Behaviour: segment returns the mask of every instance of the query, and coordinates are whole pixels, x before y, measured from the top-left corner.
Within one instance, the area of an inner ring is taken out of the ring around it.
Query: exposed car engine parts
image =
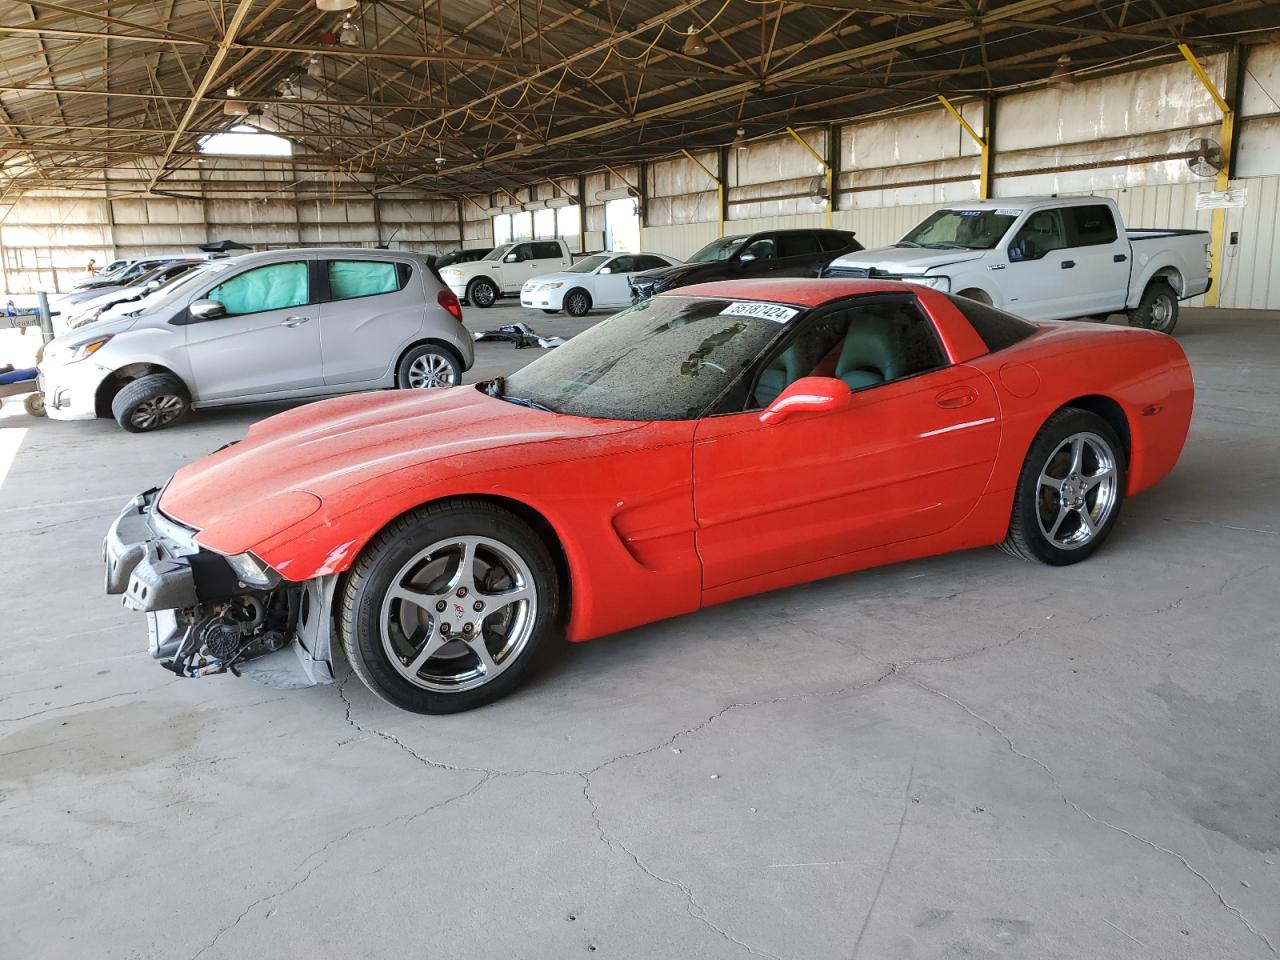
[[[179,614],[191,624],[172,659],[162,662],[162,666],[180,676],[193,678],[229,671],[238,676],[237,664],[280,649],[290,641],[297,618],[299,590],[291,588],[277,590],[267,594],[246,594],[221,603],[192,608]]]
[[[514,343],[517,349],[534,346],[546,349],[561,346],[565,341],[559,336],[547,337],[540,336],[527,323],[519,322],[493,329],[476,332],[474,336],[475,341],[505,341]]]

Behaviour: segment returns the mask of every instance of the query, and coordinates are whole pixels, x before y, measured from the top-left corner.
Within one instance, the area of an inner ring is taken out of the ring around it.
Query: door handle
[[[309,322],[310,318],[308,317],[295,316],[287,318],[279,325],[290,328],[294,328],[304,323]]]
[[[992,271],[998,270],[1002,270],[1007,268],[1007,264],[1002,263],[998,263],[989,266],[988,269]]]
[[[1070,260],[1066,260],[1061,263],[1061,269],[1070,269],[1075,267],[1075,261]]]
[[[1113,256],[1113,262],[1120,263],[1124,262],[1128,259],[1126,254],[1117,254]]]
[[[945,390],[938,394],[935,401],[938,406],[947,409],[955,409],[967,406],[975,402],[978,398],[978,394],[975,389],[965,386],[961,386]]]

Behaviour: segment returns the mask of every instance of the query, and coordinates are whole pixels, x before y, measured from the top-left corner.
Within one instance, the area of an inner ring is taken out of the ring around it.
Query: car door
[[[826,262],[817,232],[807,232],[781,233],[778,238],[779,265],[774,275],[793,277],[817,277],[821,266]]]
[[[192,300],[214,300],[224,305],[224,316],[186,323],[187,359],[193,375],[196,399],[205,401],[291,394],[322,384],[320,336],[310,284],[309,260],[300,259],[251,267],[233,275],[207,291],[195,295]]]
[[[630,290],[627,281],[627,275],[638,271],[635,262],[637,258],[627,254],[615,257],[600,267],[593,279],[594,289],[593,302],[600,307],[625,305],[630,303]]]
[[[742,398],[743,411],[704,418],[695,430],[694,484],[698,550],[704,564],[704,590],[804,564],[942,532],[962,520],[976,504],[990,475],[1000,438],[998,401],[987,377],[968,365],[950,365],[930,320],[911,296],[895,295],[847,301],[812,316],[759,367]],[[837,376],[854,390],[852,403],[840,411],[796,415],[778,424],[762,423],[760,410],[797,378],[811,376]]]
[[[1066,208],[1067,225],[1071,243],[1071,254],[1076,263],[1078,308],[1083,316],[1122,311],[1126,305],[1130,272],[1130,243],[1118,226],[1112,208],[1104,203],[1078,205]]]
[[[1006,248],[1007,266],[1000,275],[998,282],[1005,301],[1002,306],[1015,314],[1031,319],[1054,319],[1078,315],[1079,286],[1088,280],[1077,265],[1074,252],[1070,250],[1064,208],[1051,208],[1032,211],[1013,235]]]
[[[779,266],[776,236],[769,234],[761,234],[749,238],[735,257],[736,270],[730,276],[744,278],[760,278],[774,275]]]
[[[387,374],[405,346],[421,332],[426,317],[422,280],[411,263],[390,258],[326,259],[320,262],[320,278],[323,301],[318,307],[320,343],[324,384],[339,385],[375,381]]]
[[[554,241],[531,241],[520,244],[511,252],[517,254],[517,260],[513,263],[504,262],[502,270],[502,283],[504,292],[517,293],[526,281],[537,275],[561,271],[567,265],[563,257],[561,245]]]

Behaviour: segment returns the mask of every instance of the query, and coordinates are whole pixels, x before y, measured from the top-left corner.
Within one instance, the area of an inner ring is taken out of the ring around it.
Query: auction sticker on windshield
[[[720,311],[720,315],[731,315],[752,317],[769,320],[778,323],[786,323],[800,312],[798,309],[770,303],[758,302],[733,302]]]

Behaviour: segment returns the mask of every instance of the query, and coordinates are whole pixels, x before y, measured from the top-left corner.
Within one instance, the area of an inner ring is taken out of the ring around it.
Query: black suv
[[[706,245],[682,264],[635,274],[628,278],[633,303],[673,288],[708,281],[773,277],[818,277],[823,269],[839,256],[864,249],[850,231],[823,229],[790,229],[724,237]]]

